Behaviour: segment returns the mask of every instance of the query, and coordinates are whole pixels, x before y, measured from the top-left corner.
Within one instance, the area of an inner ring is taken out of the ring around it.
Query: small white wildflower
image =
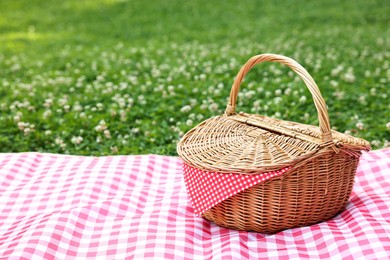
[[[55,139],[55,144],[56,144],[62,148],[63,150],[66,146],[66,142],[65,144],[62,139],[58,138]]]
[[[104,132],[103,132],[106,138],[109,139],[111,138],[110,131],[108,130],[104,130]]]
[[[356,126],[359,130],[363,130],[364,128],[364,124],[362,122],[358,122],[357,124],[356,122]]]
[[[174,86],[170,85],[169,87],[168,85],[168,91],[172,94],[174,91]]]
[[[74,144],[78,144],[77,145],[81,143],[83,140],[84,139],[80,136],[76,136],[78,137],[74,136],[71,138],[71,142]]]
[[[101,132],[107,129],[107,126],[105,121],[104,120],[100,120],[99,124],[96,126],[95,127],[95,131],[100,132]]]
[[[43,114],[43,118],[47,119],[47,118],[51,116],[52,112],[51,110],[45,110],[45,112]]]
[[[17,122],[19,123],[17,124],[19,129],[21,130],[25,130],[23,129],[29,124],[27,123],[21,122]]]
[[[274,100],[274,102],[276,105],[282,102],[282,98],[280,97],[275,97]]]
[[[353,69],[351,68],[349,68],[347,72],[347,73],[344,74],[344,80],[347,82],[351,83],[355,82],[356,78],[353,72]]]
[[[339,84],[337,81],[333,80],[332,81],[331,79],[330,84],[332,87],[336,87],[340,85]]]
[[[390,130],[390,123],[389,121],[386,125],[387,129]]]
[[[48,108],[53,104],[53,100],[51,99],[46,99],[45,98],[44,107]]]
[[[278,89],[276,91],[275,89],[275,94],[276,96],[280,96],[282,94],[282,90]]]
[[[186,122],[187,127],[188,126],[192,126],[193,125],[193,121],[190,119],[189,118]]]
[[[253,90],[249,90],[251,91],[248,91],[244,94],[246,98],[251,98],[257,93]]]
[[[16,122],[20,122],[20,118],[21,119],[19,115],[15,115],[13,118],[14,121]]]
[[[180,111],[184,113],[186,113],[190,111],[191,110],[191,106],[187,105],[186,105],[182,107]]]
[[[374,146],[378,146],[377,147],[381,145],[381,142],[378,140],[373,140],[372,142],[371,140],[371,144]]]
[[[111,147],[110,148],[112,153],[118,153],[118,148],[115,146]]]
[[[218,104],[217,103],[213,103],[209,105],[208,108],[211,112],[216,112],[218,109]]]
[[[102,103],[97,103],[96,106],[98,110],[98,111],[102,111],[104,107]]]
[[[346,133],[344,134],[351,135],[351,131],[349,130],[347,130],[343,132]]]
[[[47,136],[52,134],[52,131],[50,130],[47,130],[43,133]]]
[[[337,90],[333,93],[333,96],[337,97],[336,98],[336,99],[341,100],[344,98],[345,92]]]
[[[301,96],[299,100],[299,102],[304,103],[305,103],[307,99],[306,96]]]
[[[82,111],[83,108],[82,107],[80,104],[76,104],[73,106],[73,110],[75,111],[79,111],[78,112]]]
[[[134,135],[135,134],[139,133],[140,129],[139,131],[139,128],[132,128],[131,131]]]
[[[303,119],[307,121],[310,117],[310,114],[309,113],[305,113],[303,117]]]
[[[27,127],[23,129],[24,135],[28,135],[31,131],[32,130],[28,127]]]

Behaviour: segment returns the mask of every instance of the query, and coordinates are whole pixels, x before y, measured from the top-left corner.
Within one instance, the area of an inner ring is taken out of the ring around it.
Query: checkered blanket
[[[0,257],[15,259],[83,259],[87,258],[114,259],[292,259],[389,259],[390,249],[390,148],[362,154],[352,195],[345,211],[328,221],[307,227],[291,229],[271,235],[231,230],[217,226],[195,215],[188,201],[182,174],[182,161],[176,157],[150,155],[131,156],[88,157],[32,153],[0,154]]]

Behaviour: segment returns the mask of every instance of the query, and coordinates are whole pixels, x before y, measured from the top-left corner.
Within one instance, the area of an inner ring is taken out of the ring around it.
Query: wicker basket
[[[370,150],[370,145],[367,141],[331,130],[326,105],[316,84],[307,71],[295,61],[287,57],[274,54],[263,54],[252,57],[240,70],[231,89],[230,98],[224,115],[211,118],[203,122],[185,134],[178,145],[177,150],[184,162],[184,166],[197,169],[210,176],[214,174],[261,175],[267,172],[288,169],[282,174],[246,189],[220,202],[201,214],[205,218],[221,226],[241,230],[271,233],[290,228],[309,225],[329,219],[344,209],[347,203],[353,186],[355,173],[362,150]],[[264,116],[235,112],[235,106],[241,82],[248,71],[255,65],[264,61],[281,63],[288,66],[300,76],[311,93],[318,113],[319,127],[275,119]],[[195,193],[187,186],[189,194]]]

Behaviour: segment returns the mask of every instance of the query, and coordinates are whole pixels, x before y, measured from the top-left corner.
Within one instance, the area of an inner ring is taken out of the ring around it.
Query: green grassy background
[[[390,139],[390,15],[389,1],[249,1],[162,1],[124,1],[104,0],[82,1],[36,1],[5,0],[0,3],[0,152],[34,151],[90,155],[155,153],[175,155],[175,145],[181,135],[206,118],[223,113],[234,76],[249,57],[261,53],[278,53],[292,57],[307,68],[317,82],[328,105],[331,123],[336,130],[367,139],[375,149],[387,147]],[[277,64],[264,64],[254,68],[243,83],[238,104],[239,110],[267,115],[304,123],[317,124],[316,113],[309,94],[302,82],[286,68]]]

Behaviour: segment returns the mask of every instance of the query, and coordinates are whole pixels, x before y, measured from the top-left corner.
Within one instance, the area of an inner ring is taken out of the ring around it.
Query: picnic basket
[[[302,66],[292,59],[281,55],[271,54],[262,54],[250,58],[236,76],[230,94],[230,98],[224,114],[207,119],[186,133],[178,143],[177,152],[182,159],[186,186],[192,204],[198,203],[198,213],[206,219],[228,228],[266,233],[274,233],[285,229],[314,224],[333,217],[345,208],[352,190],[355,174],[361,151],[371,149],[367,141],[331,130],[327,108],[319,89],[312,77]],[[236,112],[236,103],[241,83],[244,77],[253,66],[263,62],[276,62],[286,65],[299,75],[311,93],[318,115],[319,127],[271,118],[266,116]],[[212,200],[208,207],[201,207],[206,200]],[[236,190],[229,193],[229,187]]]

